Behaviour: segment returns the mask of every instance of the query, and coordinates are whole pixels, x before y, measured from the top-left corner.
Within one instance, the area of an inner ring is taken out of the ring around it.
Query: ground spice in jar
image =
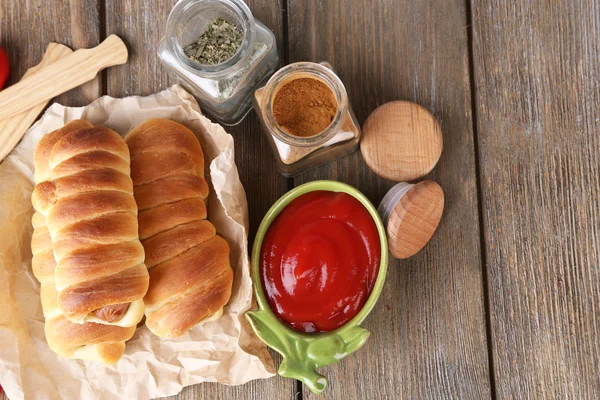
[[[316,135],[322,132],[331,124],[338,110],[337,102],[333,91],[325,84],[319,80],[311,78],[298,78],[284,84],[275,95],[272,108],[274,119],[283,131],[291,135],[301,137],[308,137]]]

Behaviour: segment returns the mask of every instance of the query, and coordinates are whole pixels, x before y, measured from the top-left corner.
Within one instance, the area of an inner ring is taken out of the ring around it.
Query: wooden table
[[[381,300],[364,326],[374,333],[362,351],[323,371],[331,380],[323,399],[368,399],[599,398],[600,389],[600,6],[598,1],[486,0],[248,0],[254,15],[275,32],[282,62],[330,60],[345,83],[360,123],[381,103],[398,99],[412,100],[431,110],[440,122],[445,141],[441,160],[429,177],[440,183],[446,193],[446,209],[439,229],[427,247],[410,260],[392,262]],[[104,93],[115,97],[152,94],[173,84],[155,54],[174,0],[82,0],[78,1],[4,0],[0,2],[0,44],[9,50],[12,83],[40,59],[49,40],[77,48],[94,46],[112,32],[124,38],[132,54],[127,65],[110,69],[90,83],[55,99],[65,105],[85,105]],[[237,164],[248,196],[252,234],[269,206],[292,186],[316,179],[333,179],[353,184],[377,204],[393,183],[376,177],[367,167],[358,153],[289,180],[279,175],[254,113],[229,131],[235,136]],[[178,399],[306,399],[315,397],[295,381],[278,377],[235,387],[207,384],[186,388]]]

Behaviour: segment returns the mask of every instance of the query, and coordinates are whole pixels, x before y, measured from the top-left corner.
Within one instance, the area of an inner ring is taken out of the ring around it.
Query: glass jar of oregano
[[[252,94],[254,90],[263,85],[279,66],[279,59],[274,35],[268,28],[254,18],[251,12],[242,0],[180,0],[171,11],[167,20],[166,33],[158,48],[158,55],[170,74],[174,76],[180,84],[196,97],[202,109],[210,114],[219,122],[225,125],[235,125],[243,119],[252,107]]]

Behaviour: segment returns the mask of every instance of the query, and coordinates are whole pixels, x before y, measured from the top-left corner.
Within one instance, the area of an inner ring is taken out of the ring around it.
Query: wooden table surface
[[[445,146],[439,164],[428,177],[440,183],[446,194],[446,206],[440,227],[427,248],[407,261],[392,261],[380,302],[364,325],[373,335],[362,350],[335,365],[321,369],[331,382],[322,399],[367,399],[598,398],[600,394],[600,17],[600,2],[593,0],[470,0],[247,0],[255,16],[275,32],[282,63],[304,60],[331,62],[346,85],[352,105],[361,124],[375,107],[395,99],[413,100],[431,110],[441,124]],[[0,45],[7,48],[12,67],[10,84],[40,60],[48,41],[56,41],[77,48],[94,46],[112,32],[124,38],[131,55],[128,64],[105,71],[96,80],[55,99],[69,106],[84,105],[105,94],[117,97],[152,94],[173,84],[155,53],[174,0],[0,0]],[[248,196],[252,235],[269,206],[294,185],[317,179],[335,179],[356,186],[377,204],[393,183],[376,177],[357,153],[289,180],[279,174],[253,112],[238,126],[226,129],[235,137],[237,165]],[[234,388],[208,383],[184,389],[179,399],[315,399],[314,395],[293,380],[277,377]]]

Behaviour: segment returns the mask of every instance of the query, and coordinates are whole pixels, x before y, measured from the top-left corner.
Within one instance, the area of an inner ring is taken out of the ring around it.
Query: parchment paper
[[[21,142],[0,166],[0,382],[10,399],[145,399],[176,394],[186,386],[203,382],[219,382],[229,385],[243,384],[249,380],[274,376],[274,366],[266,348],[252,332],[243,315],[252,304],[252,291],[247,244],[248,218],[246,195],[240,181],[234,159],[234,140],[220,125],[214,124],[202,115],[194,98],[177,85],[153,96],[116,99],[106,96],[83,108],[69,108],[55,103],[26,134]],[[235,274],[232,296],[220,319],[193,328],[180,339],[159,339],[144,326],[139,328],[128,344],[123,358],[114,366],[105,366],[98,362],[63,359],[52,352],[46,343],[38,283],[31,271],[31,217],[34,212],[29,199],[33,188],[33,152],[41,137],[74,119],[85,119],[96,125],[106,125],[124,136],[132,128],[150,117],[169,118],[188,126],[199,138],[210,170],[211,192],[208,201],[209,219],[231,246],[231,264]]]

